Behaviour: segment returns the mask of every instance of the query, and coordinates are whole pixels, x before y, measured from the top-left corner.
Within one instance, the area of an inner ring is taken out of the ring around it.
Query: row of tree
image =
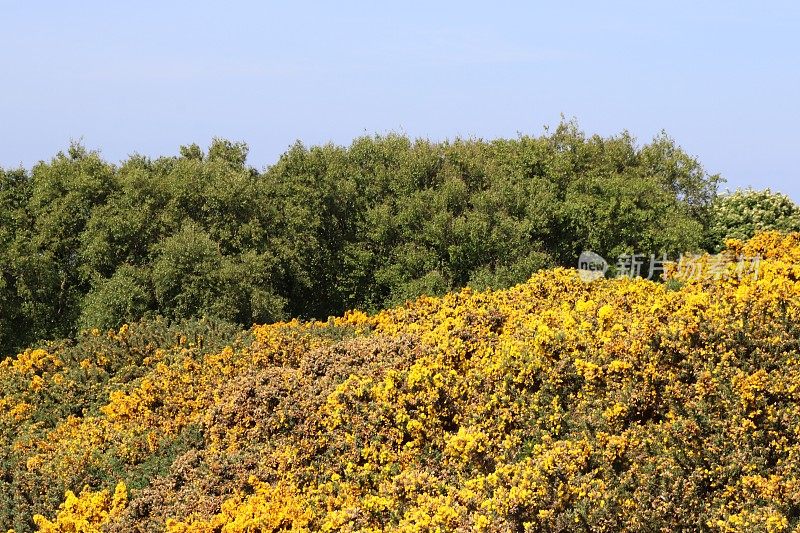
[[[573,265],[584,248],[612,257],[621,252],[677,252],[715,246],[708,241],[719,176],[707,174],[699,163],[663,134],[641,147],[626,133],[614,137],[587,136],[572,122],[539,136],[492,140],[413,141],[401,134],[358,138],[348,147],[329,145],[310,148],[296,143],[263,173],[247,165],[247,145],[216,139],[205,153],[197,144],[180,148],[180,156],[152,159],[135,154],[116,166],[78,144],[31,169],[0,169],[0,352],[7,354],[40,339],[71,336],[79,329],[116,327],[122,323],[155,314],[176,318],[207,316],[247,325],[294,316],[324,318],[351,308],[374,310],[424,293],[435,294],[460,286],[503,287],[526,280],[535,270],[556,265]]]

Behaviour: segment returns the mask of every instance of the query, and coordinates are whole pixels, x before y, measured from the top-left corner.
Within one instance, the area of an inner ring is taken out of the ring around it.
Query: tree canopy
[[[463,286],[503,288],[526,280],[536,270],[557,265],[573,266],[583,248],[611,257],[623,252],[674,253],[698,249],[706,241],[719,180],[664,133],[641,147],[627,132],[612,137],[588,136],[570,121],[543,135],[491,140],[469,139],[435,142],[395,134],[359,137],[348,146],[291,146],[274,164],[261,172],[247,165],[248,146],[217,138],[205,152],[197,145],[180,147],[179,155],[151,158],[135,154],[116,166],[78,144],[31,169],[0,169],[0,346],[5,355],[40,339],[70,336],[80,329],[107,328],[154,314],[178,319],[206,316],[246,325],[291,317],[322,318],[353,308],[376,310],[424,294],[434,295]]]

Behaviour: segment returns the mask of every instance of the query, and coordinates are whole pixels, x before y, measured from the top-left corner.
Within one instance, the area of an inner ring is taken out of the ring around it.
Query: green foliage
[[[573,266],[581,251],[588,248],[610,258],[622,252],[683,252],[700,247],[719,178],[705,173],[701,165],[663,134],[640,148],[628,133],[612,137],[587,136],[569,121],[542,136],[492,140],[416,141],[394,134],[356,139],[349,147],[327,145],[308,148],[297,142],[263,173],[247,166],[247,145],[216,139],[205,153],[197,144],[181,147],[179,156],[150,159],[136,154],[114,167],[78,144],[31,169],[0,171],[0,351],[7,355],[37,340],[74,335],[78,329],[111,328],[156,313],[175,319],[206,316],[247,325],[290,317],[324,318],[354,307],[373,311],[424,294],[436,295],[461,286],[502,288],[524,281],[538,269],[556,265]]]
[[[17,238],[25,221],[24,207],[28,201],[30,190],[26,174],[22,169],[7,171],[0,169],[0,347],[17,346],[21,340],[19,330],[23,325],[22,300],[17,291],[17,258],[19,254]]]
[[[7,234],[3,261],[5,293],[3,300],[12,302],[13,307],[10,311],[11,324],[4,324],[0,337],[5,341],[0,348],[4,353],[28,344],[36,339],[62,337],[73,333],[81,301],[88,288],[80,277],[80,238],[94,207],[103,204],[109,192],[114,171],[112,166],[102,161],[97,153],[88,151],[78,145],[72,145],[67,154],[59,153],[48,163],[38,163],[29,174],[19,171],[3,174],[3,209],[10,206],[12,235]]]
[[[82,302],[82,310],[78,325],[84,329],[94,327],[105,329],[115,329],[126,323],[136,320],[146,314],[148,310],[152,309],[152,299],[148,291],[148,282],[147,273],[141,269],[124,263],[113,274],[110,278],[97,280]]]
[[[726,239],[748,240],[758,232],[767,231],[795,232],[800,231],[800,207],[784,194],[765,189],[765,190],[742,189],[721,195],[712,204],[712,220],[708,233],[708,249],[721,250]]]

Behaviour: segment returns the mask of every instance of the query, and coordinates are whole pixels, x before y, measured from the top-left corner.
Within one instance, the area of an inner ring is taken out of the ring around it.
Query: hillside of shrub
[[[575,265],[581,251],[588,248],[606,257],[626,253],[679,253],[701,247],[718,180],[664,134],[641,146],[627,133],[609,137],[587,136],[572,122],[541,135],[492,140],[470,139],[436,142],[391,135],[358,138],[350,146],[291,146],[273,165],[261,171],[247,165],[247,145],[216,139],[206,151],[195,145],[181,147],[179,155],[151,158],[135,154],[116,165],[78,144],[31,169],[0,169],[0,358],[44,340],[73,337],[82,329],[107,329],[159,315],[178,320],[205,316],[246,326],[298,317],[323,319],[355,308],[376,311],[424,294],[439,295],[465,286],[502,288],[526,281],[537,269]]]
[[[644,279],[604,279],[584,283],[574,269],[540,270],[526,282],[503,290],[460,290],[441,297],[426,297],[374,314],[353,311],[327,321],[290,321],[255,327],[245,334],[218,322],[139,322],[107,332],[90,331],[73,343],[51,343],[0,362],[0,529],[55,531],[462,531],[792,531],[800,525],[800,234],[763,233],[748,242],[728,241],[728,268],[658,284]],[[762,257],[758,272],[737,271],[737,257]]]

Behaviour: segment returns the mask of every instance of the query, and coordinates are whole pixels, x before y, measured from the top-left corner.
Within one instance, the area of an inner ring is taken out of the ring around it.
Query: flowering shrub
[[[109,496],[108,491],[91,492],[85,489],[78,497],[70,491],[67,492],[65,501],[61,506],[53,523],[40,515],[34,516],[34,520],[40,531],[50,533],[101,533],[102,527],[120,513],[127,503],[127,489],[124,483],[119,483],[114,492],[113,496]]]
[[[320,531],[643,531],[790,531],[800,529],[800,234],[763,233],[748,241],[728,241],[727,256],[761,256],[759,275],[701,275],[666,285],[635,278],[583,282],[574,270],[558,269],[536,273],[528,282],[506,290],[479,292],[467,289],[438,298],[426,297],[374,315],[354,311],[325,322],[288,322],[252,328],[252,341],[210,351],[189,350],[179,337],[175,348],[155,350],[137,362],[135,377],[127,379],[112,368],[96,383],[94,406],[47,422],[38,414],[59,374],[63,387],[79,372],[90,372],[112,353],[108,347],[68,360],[59,349],[26,352],[1,365],[0,450],[3,506],[31,514],[15,523],[5,514],[0,527],[32,530],[32,514],[42,529],[66,520],[77,499],[97,501],[105,531]],[[63,492],[89,484],[89,492],[68,495],[61,507],[39,488],[51,484]],[[131,491],[126,500],[106,496],[120,478]]]
[[[708,229],[709,237],[709,248],[723,249],[725,239],[734,238],[746,241],[758,232],[771,231],[795,232],[800,231],[800,207],[784,194],[769,190],[740,189],[717,197],[712,204],[712,220]]]

